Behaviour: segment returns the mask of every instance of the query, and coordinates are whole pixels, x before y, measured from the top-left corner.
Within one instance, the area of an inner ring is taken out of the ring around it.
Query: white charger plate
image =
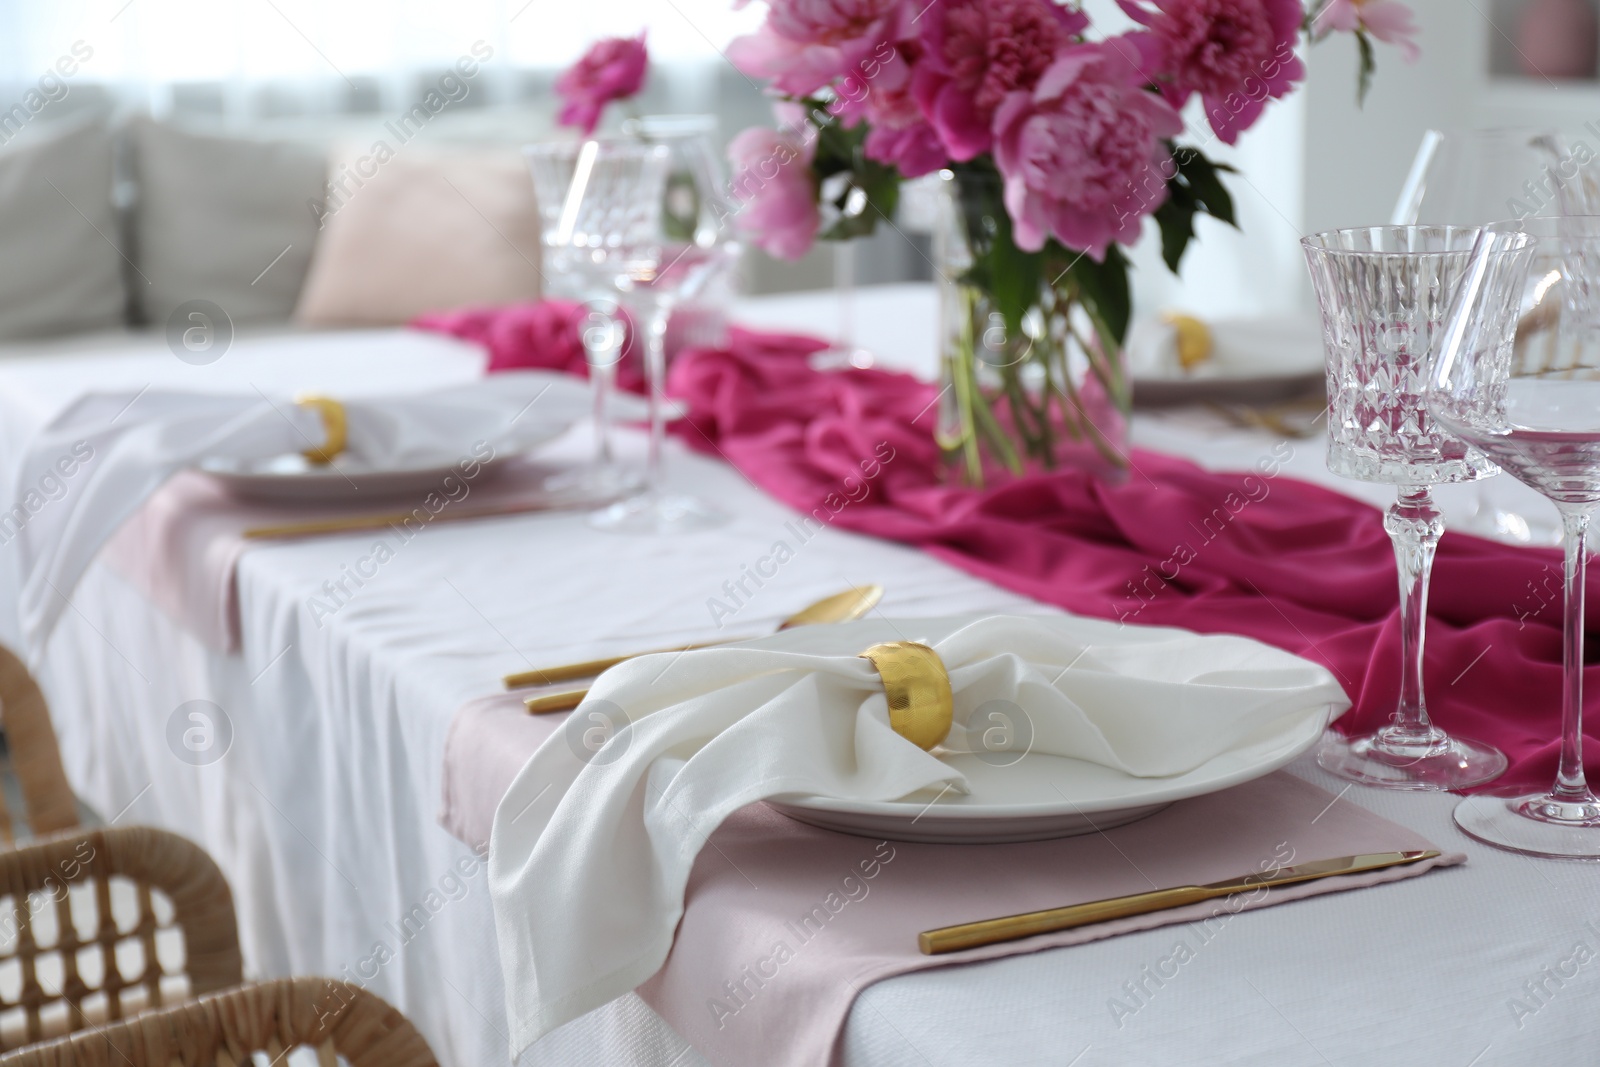
[[[198,465],[199,469],[224,483],[236,498],[267,503],[342,502],[359,493],[363,498],[420,495],[449,488],[444,481],[450,476],[460,477],[459,464],[435,465],[390,469],[374,468],[347,458],[337,459],[332,466],[315,465],[298,453],[259,461],[207,460]],[[498,457],[484,463],[473,481],[481,480],[511,457]]]
[[[1331,707],[1323,703],[1278,720],[1245,743],[1184,774],[1158,778],[1139,778],[1098,764],[1035,752],[1024,753],[1015,763],[999,767],[978,754],[960,753],[941,757],[968,777],[971,793],[927,791],[894,801],[863,801],[792,795],[769,799],[767,803],[782,814],[808,824],[856,835],[929,843],[1000,843],[1042,840],[1091,833],[1135,821],[1180,800],[1212,793],[1259,778],[1288,764],[1316,744],[1331,720]],[[957,618],[861,622],[848,625],[863,647],[882,641],[904,640],[937,641],[980,616]],[[816,636],[799,627],[761,640],[760,646],[775,648],[814,644]]]

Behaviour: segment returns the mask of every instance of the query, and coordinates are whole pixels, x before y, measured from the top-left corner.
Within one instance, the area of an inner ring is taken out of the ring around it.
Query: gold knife
[[[919,948],[924,955],[938,955],[1187,905],[1268,887],[1311,881],[1325,877],[1354,874],[1439,857],[1439,851],[1410,851],[1356,855],[1299,864],[1203,885],[1182,886],[962,924],[925,931],[918,935]]]
[[[646,655],[663,654],[704,649],[745,640],[755,640],[753,635],[709,642],[678,645],[667,648],[607,657],[504,675],[502,680],[507,690],[580,678],[594,678],[609,668],[629,659]],[[586,689],[572,692],[580,694],[587,693]]]
[[[529,697],[524,700],[525,708],[529,714],[546,714],[572,710],[580,706],[590,690],[586,688],[581,689],[560,691],[542,696]]]
[[[271,540],[384,529],[403,526],[408,521],[417,522],[414,510],[376,515],[350,516],[250,528],[243,531],[244,538],[252,540]],[[442,511],[429,517],[427,524],[503,517],[558,510],[559,506],[547,501]]]

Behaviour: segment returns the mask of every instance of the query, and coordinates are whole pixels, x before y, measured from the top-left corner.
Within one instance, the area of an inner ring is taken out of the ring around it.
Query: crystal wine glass
[[[1329,397],[1328,466],[1334,473],[1357,480],[1397,485],[1399,499],[1387,512],[1384,525],[1394,545],[1399,575],[1402,666],[1398,706],[1389,723],[1371,735],[1349,738],[1330,731],[1318,751],[1318,763],[1336,775],[1366,784],[1407,789],[1460,789],[1492,780],[1507,767],[1505,755],[1487,744],[1452,737],[1431,723],[1424,700],[1423,657],[1429,576],[1443,521],[1430,493],[1433,484],[1474,480],[1499,472],[1483,455],[1440,430],[1421,405],[1431,351],[1478,231],[1470,227],[1390,226],[1327,231],[1302,240],[1321,310]]]
[[[1446,322],[1426,394],[1426,407],[1449,431],[1479,447],[1514,476],[1553,501],[1563,523],[1565,554],[1564,678],[1561,747],[1555,785],[1547,792],[1511,797],[1480,795],[1467,798],[1455,809],[1456,824],[1475,838],[1512,851],[1553,857],[1600,858],[1600,801],[1586,783],[1583,762],[1582,702],[1586,543],[1591,518],[1600,498],[1600,216],[1531,219],[1487,226],[1471,254],[1461,288]]]
[[[591,514],[590,523],[598,528],[614,532],[664,534],[709,528],[728,521],[728,516],[695,497],[668,492],[664,482],[664,439],[668,405],[665,395],[667,331],[673,310],[702,295],[713,280],[724,277],[738,253],[738,245],[728,237],[727,228],[706,220],[704,211],[686,215],[665,209],[673,147],[659,141],[636,140],[621,144],[586,143],[580,153],[564,213],[592,220],[583,239],[574,241],[587,250],[581,267],[606,278],[642,334],[651,416],[644,491]],[[608,168],[603,165],[612,158],[640,161],[630,169]]]
[[[1392,225],[1418,224],[1480,226],[1520,214],[1556,213],[1558,191],[1550,180],[1549,168],[1560,163],[1563,144],[1553,131],[1531,128],[1506,127],[1446,133],[1428,129],[1423,137],[1391,217]]]
[[[592,385],[596,448],[595,460],[588,468],[552,476],[544,485],[550,491],[596,502],[610,501],[639,489],[639,477],[616,462],[609,402],[616,386],[617,369],[625,350],[626,326],[607,265],[607,256],[615,251],[602,240],[605,233],[619,234],[619,220],[627,216],[630,204],[608,202],[626,194],[632,183],[650,177],[660,165],[654,157],[627,143],[593,142],[592,156],[579,182],[578,166],[586,145],[571,141],[528,145],[523,151],[531,173],[540,217],[546,277],[555,294],[581,302],[586,310],[580,333]]]
[[[670,154],[664,201],[663,231],[672,241],[704,247],[718,242],[717,230],[725,224],[735,210],[728,197],[729,185],[715,145],[717,126],[715,115],[667,114],[630,118],[621,125],[625,136],[643,142],[666,145]],[[723,270],[706,280],[694,297],[680,301],[672,312],[666,336],[666,354],[669,362],[678,352],[691,347],[725,344],[728,308],[737,295],[736,255],[729,255]]]

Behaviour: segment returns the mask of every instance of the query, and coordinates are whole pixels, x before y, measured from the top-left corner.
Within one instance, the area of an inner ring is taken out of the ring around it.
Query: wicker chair
[[[17,655],[0,645],[0,713],[12,766],[21,786],[29,830],[35,835],[44,835],[80,826],[76,801],[68,783],[45,699],[37,683]],[[0,843],[9,845],[15,842],[12,818],[0,790]]]
[[[232,1067],[249,1062],[253,1053],[265,1053],[273,1065],[285,1062],[287,1053],[297,1048],[315,1048],[319,1065],[330,1067],[340,1058],[353,1067],[438,1067],[429,1046],[403,1014],[358,986],[337,980],[304,978],[261,983],[210,996],[185,1005],[144,1013],[135,1018],[0,1056],[0,1065],[7,1067]]]
[[[229,884],[206,852],[180,836],[147,827],[127,827],[65,833],[0,853],[0,1049],[13,1048],[127,1016],[137,1011],[239,985],[243,979],[235,912]]]

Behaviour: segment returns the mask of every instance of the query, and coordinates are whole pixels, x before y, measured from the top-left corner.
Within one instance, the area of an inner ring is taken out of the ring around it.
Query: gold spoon
[[[878,604],[884,592],[883,586],[871,584],[831,596],[814,603],[785,619],[778,629],[783,630],[800,626],[850,621],[861,617]],[[612,666],[638,655],[655,653],[636,653],[592,660],[510,674],[503,679],[506,688],[511,689],[595,676]],[[577,690],[529,699],[530,711],[566,710],[576,707],[588,690]],[[654,652],[676,652],[716,646],[754,638],[743,637],[705,643],[682,645]],[[550,705],[534,709],[533,701],[551,701]],[[575,696],[576,700],[569,705],[560,702]]]

